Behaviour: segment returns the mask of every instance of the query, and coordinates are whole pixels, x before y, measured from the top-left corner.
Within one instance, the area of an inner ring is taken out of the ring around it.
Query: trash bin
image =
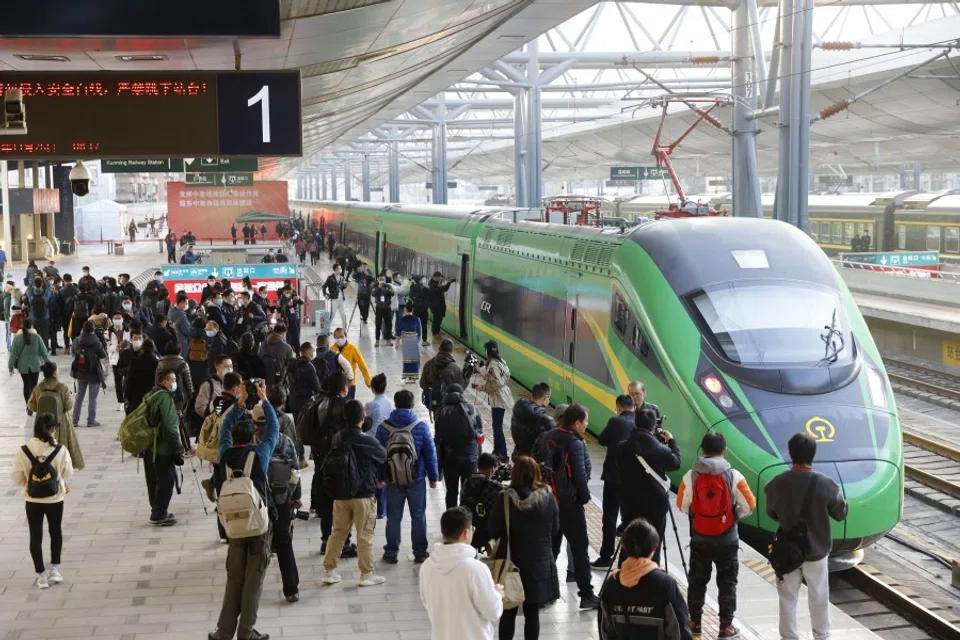
[[[63,255],[73,255],[73,243],[69,241],[60,241],[60,253]]]
[[[114,254],[120,256],[124,255],[124,245],[122,241],[116,241],[114,244]]]

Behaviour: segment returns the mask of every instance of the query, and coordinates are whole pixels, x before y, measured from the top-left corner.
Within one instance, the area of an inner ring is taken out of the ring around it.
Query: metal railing
[[[950,284],[960,283],[960,274],[943,271],[934,271],[915,268],[890,266],[843,261],[835,259],[830,259],[837,269],[856,269],[892,277],[913,278],[923,279]]]

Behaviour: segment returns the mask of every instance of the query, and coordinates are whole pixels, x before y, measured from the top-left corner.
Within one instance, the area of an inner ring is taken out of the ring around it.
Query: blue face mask
[[[216,336],[217,335],[217,331],[212,331],[208,330],[205,332],[207,337],[212,338]]]
[[[169,390],[171,392],[176,392],[178,388],[178,383],[175,381],[174,381],[171,386]]]

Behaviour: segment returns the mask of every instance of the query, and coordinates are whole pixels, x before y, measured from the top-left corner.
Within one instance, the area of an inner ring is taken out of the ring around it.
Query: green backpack
[[[155,450],[159,430],[155,425],[151,425],[149,420],[150,402],[159,392],[158,391],[146,396],[137,408],[131,413],[125,417],[120,426],[118,437],[122,450],[135,456],[140,456],[145,452],[151,449]]]

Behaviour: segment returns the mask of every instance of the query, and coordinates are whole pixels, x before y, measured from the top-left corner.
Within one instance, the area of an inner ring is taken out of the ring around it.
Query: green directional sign
[[[636,166],[632,167],[611,167],[610,172],[610,180],[630,181],[643,180],[655,180],[663,178],[669,175],[665,168],[646,166]]]
[[[199,158],[184,158],[184,170],[187,172],[198,172],[202,173],[213,172],[217,173],[224,172],[254,172],[258,171],[258,158],[235,158],[201,157]]]
[[[101,168],[102,173],[169,173],[184,173],[184,160],[177,158],[158,159],[102,159]]]
[[[920,252],[909,252],[845,253],[841,259],[845,262],[879,265],[886,267],[907,267],[911,268],[930,267],[935,267],[939,265],[939,251],[922,251]]]
[[[185,184],[192,186],[217,186],[216,178],[218,174],[206,173],[187,173],[185,176]]]
[[[186,173],[185,185],[196,186],[216,186],[220,187],[225,186],[249,186],[254,184],[253,174],[249,173]]]

